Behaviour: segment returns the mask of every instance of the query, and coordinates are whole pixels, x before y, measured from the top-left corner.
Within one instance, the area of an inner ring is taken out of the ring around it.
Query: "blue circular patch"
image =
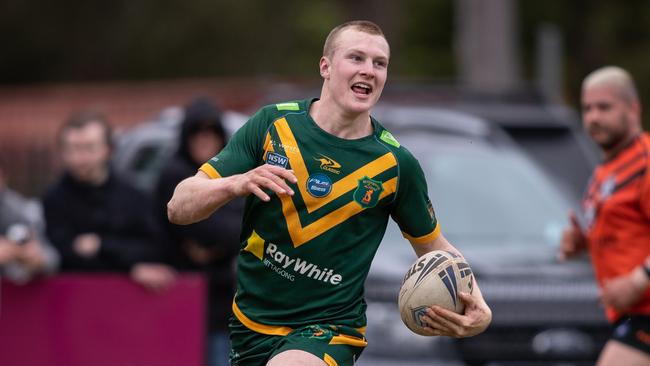
[[[306,184],[307,191],[313,196],[317,198],[321,198],[327,196],[331,192],[332,184],[331,179],[326,175],[322,173],[317,173],[310,176],[307,181]]]

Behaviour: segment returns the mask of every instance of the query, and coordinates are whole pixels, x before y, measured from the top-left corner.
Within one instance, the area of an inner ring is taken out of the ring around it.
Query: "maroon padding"
[[[111,274],[65,274],[20,286],[2,280],[0,291],[0,365],[41,366],[45,365],[58,366],[167,366],[203,366],[204,360],[206,321],[205,314],[206,284],[203,276],[192,274],[180,275],[172,289],[160,294],[149,292],[131,281],[125,275]]]

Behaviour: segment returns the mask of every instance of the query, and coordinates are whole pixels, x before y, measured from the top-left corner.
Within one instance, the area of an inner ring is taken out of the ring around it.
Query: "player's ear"
[[[326,56],[322,56],[319,62],[319,69],[321,77],[325,79],[329,79],[330,73],[330,65],[331,65],[330,61]]]

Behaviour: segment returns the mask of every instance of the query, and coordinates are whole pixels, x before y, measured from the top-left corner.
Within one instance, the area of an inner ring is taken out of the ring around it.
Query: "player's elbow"
[[[174,224],[181,225],[186,225],[191,223],[190,218],[182,214],[182,210],[177,200],[171,199],[167,204],[167,215],[169,222]]]

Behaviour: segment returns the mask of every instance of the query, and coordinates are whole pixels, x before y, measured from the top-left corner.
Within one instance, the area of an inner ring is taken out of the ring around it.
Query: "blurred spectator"
[[[61,254],[62,271],[129,271],[133,280],[151,290],[158,291],[166,289],[173,283],[175,276],[174,269],[161,263],[164,258],[165,252],[145,195],[115,175],[110,166],[112,143],[111,127],[102,115],[93,113],[81,113],[71,117],[60,130],[58,139],[64,172],[57,182],[48,188],[43,200],[48,237]]]
[[[2,165],[0,163],[0,274],[17,283],[25,283],[38,274],[51,274],[57,269],[59,261],[58,253],[51,246],[44,237],[44,229],[41,206],[35,201],[26,199],[7,187]]]
[[[185,117],[182,124],[178,150],[163,169],[155,193],[156,213],[166,229],[166,234],[172,240],[175,251],[175,264],[179,270],[201,270],[207,273],[209,280],[209,297],[208,310],[210,339],[209,344],[209,365],[227,365],[230,348],[227,331],[227,322],[230,312],[235,283],[234,260],[240,248],[239,243],[243,206],[243,200],[235,200],[215,213],[207,220],[187,226],[175,225],[168,222],[166,204],[171,198],[175,187],[182,180],[196,173],[201,164],[217,154],[226,143],[226,136],[221,119],[221,114],[215,105],[205,98],[198,98],[185,107]]]

